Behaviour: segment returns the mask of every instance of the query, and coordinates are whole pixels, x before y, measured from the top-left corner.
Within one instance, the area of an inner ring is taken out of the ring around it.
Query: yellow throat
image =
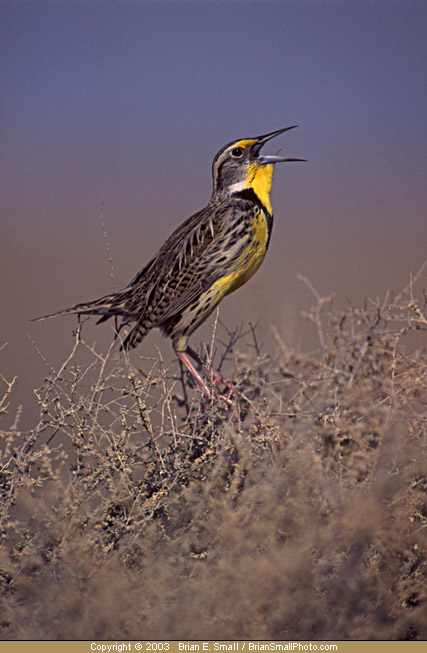
[[[254,192],[270,214],[272,214],[272,209],[270,197],[271,190],[274,171],[274,165],[272,164],[260,165],[255,162],[248,165],[248,173],[245,188],[252,188]]]

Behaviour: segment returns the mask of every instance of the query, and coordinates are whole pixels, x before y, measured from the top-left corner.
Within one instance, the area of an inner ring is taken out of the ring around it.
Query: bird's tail
[[[127,335],[121,345],[121,350],[129,350],[135,348],[142,340],[150,329],[155,325],[149,317],[143,318],[137,315],[134,318],[126,315],[126,297],[125,293],[115,293],[88,303],[75,304],[75,306],[50,314],[34,318],[30,321],[40,321],[56,317],[75,314],[78,315],[97,315],[101,316],[97,323],[98,324],[105,321],[114,316],[119,316],[123,318],[118,330],[127,325],[135,319],[136,323]]]
[[[153,324],[149,320],[145,320],[138,323],[133,327],[124,340],[121,346],[121,350],[128,351],[134,348],[140,343],[151,328],[153,328]]]
[[[56,317],[74,314],[81,315],[101,315],[100,323],[114,316],[123,314],[123,310],[124,300],[122,301],[118,298],[117,293],[113,295],[109,295],[88,303],[77,304],[69,308],[49,314],[34,318],[30,321],[40,321]]]

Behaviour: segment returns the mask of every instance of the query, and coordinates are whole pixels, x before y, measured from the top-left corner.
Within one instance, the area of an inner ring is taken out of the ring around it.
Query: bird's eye
[[[243,153],[243,149],[239,147],[235,147],[231,152],[231,155],[236,158],[240,158],[241,157]]]

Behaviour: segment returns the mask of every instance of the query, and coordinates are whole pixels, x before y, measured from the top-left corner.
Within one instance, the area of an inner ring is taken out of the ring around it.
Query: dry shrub
[[[124,355],[98,352],[86,343],[78,325],[73,349],[60,369],[53,370],[38,393],[41,414],[37,427],[29,433],[18,432],[17,422],[3,432],[0,475],[2,548],[0,557],[1,629],[5,638],[62,639],[200,638],[303,639],[425,639],[427,487],[426,458],[426,429],[427,371],[425,351],[404,352],[407,332],[426,328],[425,299],[416,302],[414,288],[423,282],[423,271],[398,297],[339,312],[313,289],[317,303],[306,316],[317,328],[320,348],[309,355],[287,349],[276,332],[277,351],[272,355],[260,353],[254,333],[230,335],[222,357],[234,354],[240,418],[236,425],[217,404],[207,406],[183,374],[174,377],[160,359],[142,361],[144,370],[136,369]],[[13,386],[5,381],[5,395],[0,407],[7,419],[7,401]]]

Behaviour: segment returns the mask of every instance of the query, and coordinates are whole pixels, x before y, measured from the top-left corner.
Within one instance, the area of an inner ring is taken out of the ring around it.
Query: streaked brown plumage
[[[188,354],[200,362],[199,358],[188,345],[188,337],[208,317],[224,296],[245,283],[258,269],[267,251],[273,222],[270,194],[274,166],[276,162],[300,160],[273,156],[260,156],[259,152],[264,142],[294,127],[289,127],[260,137],[233,141],[219,151],[213,162],[213,192],[210,202],[204,209],[190,217],[171,235],[158,252],[132,280],[124,290],[110,294],[92,302],[79,304],[67,309],[38,319],[70,314],[101,315],[99,323],[115,316],[123,317],[121,326],[133,324],[121,347],[129,350],[136,346],[152,328],[158,327],[171,338],[175,351],[202,388],[206,396],[211,396],[208,388],[188,358]],[[228,381],[218,374],[215,378],[220,383]]]

